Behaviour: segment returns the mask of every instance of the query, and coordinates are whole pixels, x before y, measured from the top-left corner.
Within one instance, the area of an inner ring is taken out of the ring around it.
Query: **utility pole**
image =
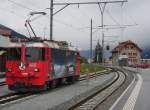
[[[50,40],[53,40],[53,0],[50,0]]]
[[[90,63],[92,63],[92,55],[93,57],[92,52],[92,26],[93,28],[92,24],[93,26],[92,22],[92,18],[91,20],[91,24],[90,28],[91,26],[90,33]]]
[[[104,43],[105,39],[104,36],[105,38],[104,31],[104,14],[105,8],[107,3],[123,3],[128,1],[124,0],[123,1],[111,2],[113,1],[108,1],[102,4],[103,3],[98,3],[99,9],[100,9],[101,17],[101,22],[102,36],[102,64],[104,64],[104,48],[105,44]]]
[[[70,2],[60,3],[56,3],[52,2],[55,0],[50,0],[50,8],[46,8],[49,9],[50,9],[50,40],[53,40],[53,16],[63,10],[67,7],[71,5],[88,5],[89,4],[91,5],[94,4],[92,5],[97,4],[100,6],[100,4],[105,4],[103,5],[114,3],[123,3],[128,1],[126,0],[122,0],[108,1],[93,2]],[[53,13],[53,10],[54,6],[65,6],[63,7],[57,11]],[[102,26],[103,24],[102,29],[104,27],[103,22],[103,13],[105,12],[102,12]]]
[[[102,65],[104,62],[104,13],[106,5],[106,3],[102,4],[104,5],[98,4],[99,6],[100,11],[101,15],[101,21],[102,35]]]

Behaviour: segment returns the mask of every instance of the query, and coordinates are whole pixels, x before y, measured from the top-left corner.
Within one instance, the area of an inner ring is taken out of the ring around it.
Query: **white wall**
[[[7,47],[8,46],[10,42],[9,37],[7,37],[0,35],[0,47]]]

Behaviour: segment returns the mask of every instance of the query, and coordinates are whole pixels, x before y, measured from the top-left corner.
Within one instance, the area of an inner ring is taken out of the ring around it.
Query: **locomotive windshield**
[[[28,47],[30,48],[26,48],[25,57],[26,55],[26,60],[29,61],[35,61],[44,60],[44,54],[45,56],[44,52],[45,54],[44,48]]]
[[[18,60],[16,61],[21,60],[21,48],[8,48],[7,53],[7,59],[10,60]]]

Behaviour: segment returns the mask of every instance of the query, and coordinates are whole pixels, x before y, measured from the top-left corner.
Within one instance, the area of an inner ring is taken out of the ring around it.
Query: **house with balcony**
[[[135,65],[140,64],[141,60],[141,54],[142,50],[137,44],[130,40],[127,41],[123,42],[122,42],[117,45],[112,51],[112,63],[115,65],[120,65],[120,63],[126,66],[129,65]]]

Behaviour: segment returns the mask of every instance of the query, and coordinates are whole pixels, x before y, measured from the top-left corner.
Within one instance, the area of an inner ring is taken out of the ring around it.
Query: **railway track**
[[[109,71],[99,72],[91,73],[89,74],[89,78],[95,78],[93,77],[104,75],[115,71],[116,70],[112,69]],[[87,80],[87,75],[83,75],[85,76],[81,76],[79,79],[79,81],[86,80]]]
[[[34,94],[28,93],[23,94],[19,93],[12,93],[2,96],[0,96],[0,106],[4,106],[9,104],[17,102],[21,100],[36,96],[38,95]],[[100,73],[99,72],[90,74],[89,73],[90,77],[91,78],[92,78],[106,74],[109,74],[107,73],[114,71],[112,70],[108,71],[107,71]],[[79,81],[82,81],[87,79],[85,74],[83,77],[82,75],[79,79]],[[2,83],[2,86],[5,85],[5,81],[3,85]],[[48,92],[50,91],[45,91]]]
[[[17,100],[17,102],[24,99],[24,100],[31,97],[29,96],[32,96],[33,98],[34,95],[30,93],[21,94],[17,93],[10,93],[10,94],[3,96],[0,97],[0,105],[3,106],[7,105],[8,104],[15,103]]]
[[[66,110],[94,110],[102,103],[111,95],[112,95],[113,92],[120,88],[123,83],[125,82],[126,78],[126,74],[123,72],[118,71],[116,74],[117,74],[116,78],[110,83],[104,87],[104,88],[99,91],[98,91],[94,94],[93,94],[80,102],[76,104],[68,109]]]
[[[99,72],[94,73],[90,74],[89,74],[91,79],[92,77],[93,79],[93,77],[102,75],[108,73],[108,71],[104,71],[105,72],[103,72],[99,74]],[[84,75],[80,77],[79,81],[86,80],[86,76]],[[0,86],[2,86],[6,85],[6,82],[4,81],[2,82],[0,82]],[[109,71],[110,73],[112,70]]]

